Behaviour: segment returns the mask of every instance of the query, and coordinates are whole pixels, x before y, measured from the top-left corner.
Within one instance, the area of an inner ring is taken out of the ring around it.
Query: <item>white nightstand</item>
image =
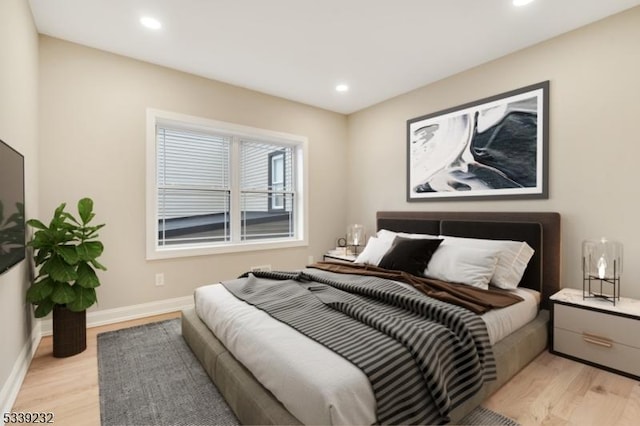
[[[582,290],[566,288],[551,296],[552,306],[552,353],[560,355],[640,380],[640,300],[622,298],[614,305],[610,301],[594,299],[583,300]]]
[[[343,262],[352,263],[355,261],[356,257],[355,255],[337,253],[333,251],[329,251],[323,255],[323,260],[326,261],[336,261]]]

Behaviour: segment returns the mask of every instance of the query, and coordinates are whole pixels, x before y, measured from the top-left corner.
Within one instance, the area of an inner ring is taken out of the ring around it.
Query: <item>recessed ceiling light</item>
[[[160,29],[162,26],[161,22],[156,19],[152,17],[146,16],[144,16],[140,18],[140,23],[147,28],[155,30]]]
[[[523,6],[528,4],[534,1],[535,0],[513,0],[513,5],[516,6]]]
[[[338,92],[346,92],[349,90],[349,86],[345,84],[340,84],[336,86],[335,89]]]

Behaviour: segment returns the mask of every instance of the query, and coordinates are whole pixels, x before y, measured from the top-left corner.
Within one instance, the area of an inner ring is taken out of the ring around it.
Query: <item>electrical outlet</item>
[[[164,273],[156,273],[155,278],[155,285],[158,286],[164,286],[165,284],[165,280]]]
[[[310,255],[308,256],[308,260],[307,264],[310,265],[314,263],[314,256]]]
[[[264,271],[271,271],[272,269],[270,264],[266,265],[252,266],[250,269],[251,272]]]

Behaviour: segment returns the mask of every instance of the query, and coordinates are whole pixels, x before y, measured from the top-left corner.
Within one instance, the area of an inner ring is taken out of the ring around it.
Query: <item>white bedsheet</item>
[[[487,326],[487,329],[490,339],[492,345],[498,342],[524,325],[536,318],[540,300],[540,293],[534,290],[523,288],[518,288],[510,292],[522,297],[524,301],[505,308],[492,310],[486,313],[481,316]]]
[[[374,395],[366,375],[350,362],[325,347],[232,295],[219,283],[198,288],[195,292],[195,305],[197,314],[234,356],[268,389],[277,397],[290,412],[304,424],[358,424],[362,425],[373,424],[376,420]],[[491,342],[496,342],[536,317],[539,295],[534,290],[518,289],[516,293],[525,298],[525,302],[506,308],[492,311],[482,316],[487,325]]]

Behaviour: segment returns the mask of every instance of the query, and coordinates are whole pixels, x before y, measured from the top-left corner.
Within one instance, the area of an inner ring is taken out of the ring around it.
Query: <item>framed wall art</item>
[[[495,199],[524,198],[548,198],[548,137],[549,81],[539,83],[413,119],[407,120],[407,201]]]

